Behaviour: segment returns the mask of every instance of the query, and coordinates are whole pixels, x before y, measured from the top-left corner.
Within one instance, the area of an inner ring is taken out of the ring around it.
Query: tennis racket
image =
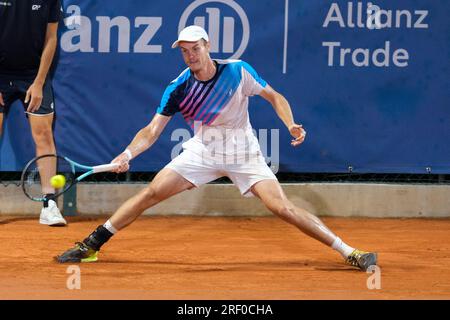
[[[63,194],[76,184],[85,178],[95,173],[111,171],[119,166],[116,164],[107,164],[95,166],[88,166],[80,164],[66,157],[52,154],[36,157],[29,161],[22,172],[21,179],[21,184],[24,194],[33,201],[45,201],[44,195],[50,193],[54,193],[53,199]],[[50,180],[55,175],[62,175],[66,178],[64,186],[57,188],[52,187]]]

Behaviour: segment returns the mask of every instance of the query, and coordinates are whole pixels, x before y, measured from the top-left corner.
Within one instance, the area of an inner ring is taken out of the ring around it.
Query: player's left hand
[[[25,102],[26,103],[30,102],[29,103],[27,110],[27,112],[33,112],[37,111],[40,107],[43,99],[43,86],[39,84],[34,82],[29,88],[26,93]]]
[[[291,145],[295,147],[299,145],[304,141],[306,136],[306,132],[303,128],[302,125],[296,124],[294,124],[289,127],[289,131],[293,138],[291,142]]]

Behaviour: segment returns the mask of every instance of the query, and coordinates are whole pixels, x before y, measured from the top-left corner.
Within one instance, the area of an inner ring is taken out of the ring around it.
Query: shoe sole
[[[81,259],[82,264],[83,263],[96,262],[98,259],[98,252],[95,253],[87,258],[83,259]]]
[[[97,252],[86,258],[82,259],[67,259],[63,261],[61,261],[59,256],[54,257],[55,261],[62,264],[65,263],[87,263],[94,262],[98,261],[98,252]]]
[[[63,226],[67,225],[67,222],[65,221],[51,222],[50,222],[43,220],[39,220],[39,223],[43,225],[54,226]]]

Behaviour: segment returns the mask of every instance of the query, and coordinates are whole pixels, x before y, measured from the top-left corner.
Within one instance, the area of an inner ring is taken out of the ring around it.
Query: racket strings
[[[71,186],[74,179],[75,173],[72,165],[63,158],[52,155],[48,155],[38,159],[36,159],[28,164],[23,174],[22,179],[23,190],[28,197],[41,202],[46,194],[61,194]],[[50,179],[55,175],[63,175],[66,179],[65,185],[59,189],[51,186]]]

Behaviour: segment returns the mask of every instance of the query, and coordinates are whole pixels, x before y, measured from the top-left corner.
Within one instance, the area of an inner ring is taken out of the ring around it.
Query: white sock
[[[118,230],[114,228],[109,219],[103,226],[110,232],[113,234],[115,234],[119,231]]]
[[[349,246],[345,243],[338,237],[336,237],[331,247],[335,250],[339,252],[343,257],[345,260],[355,249]]]

